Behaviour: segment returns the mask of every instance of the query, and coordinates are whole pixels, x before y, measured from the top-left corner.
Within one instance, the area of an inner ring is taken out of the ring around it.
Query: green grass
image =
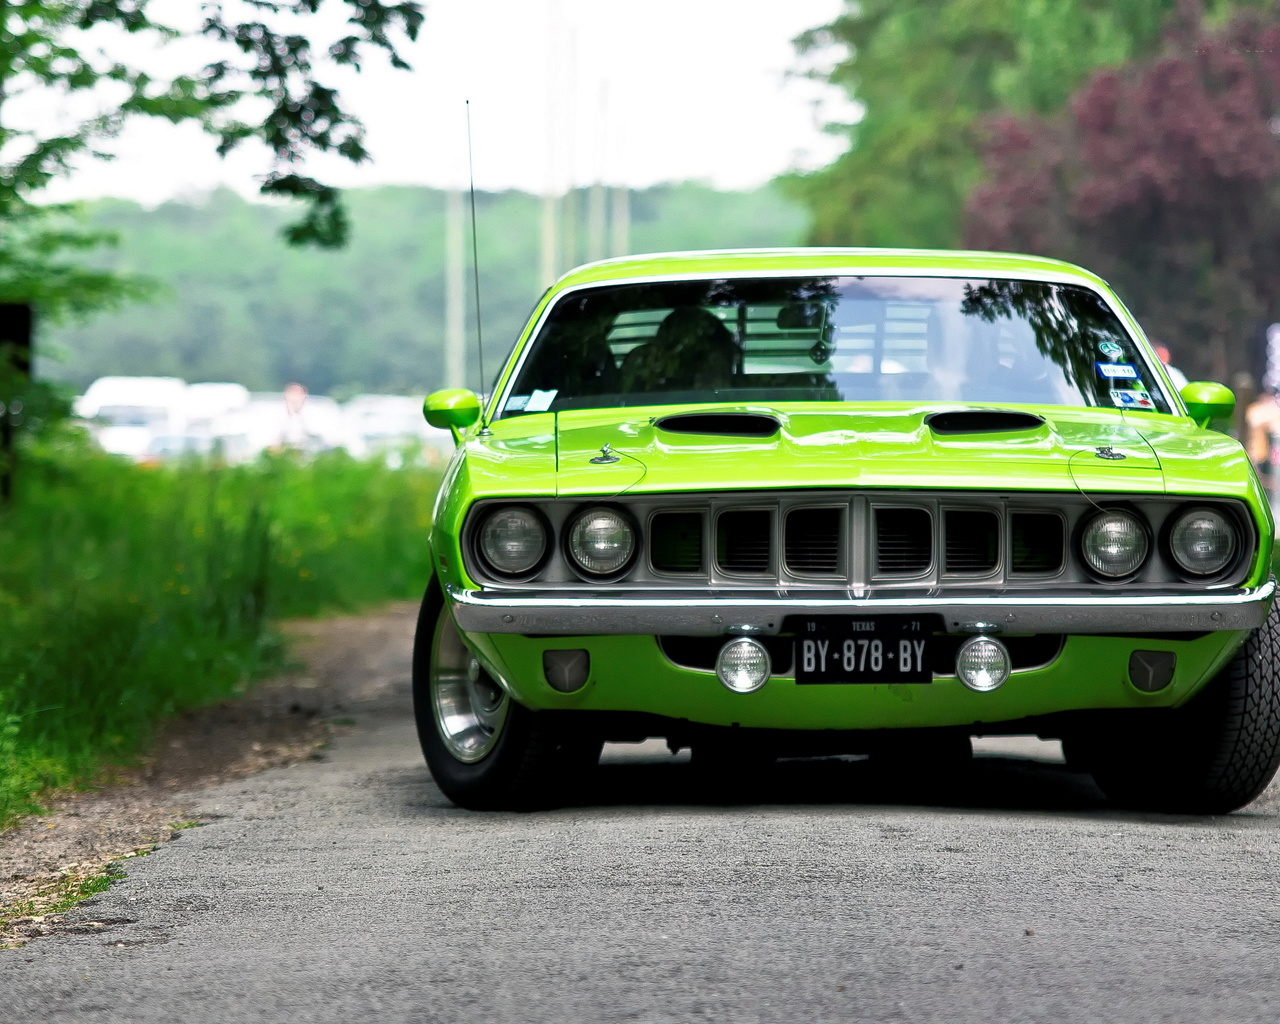
[[[157,720],[226,696],[283,661],[279,639],[269,626],[273,619],[342,610],[420,594],[430,569],[426,537],[438,475],[425,467],[391,470],[379,462],[358,462],[336,452],[305,463],[289,456],[268,458],[252,466],[219,468],[200,463],[147,469],[104,456],[67,433],[25,449],[14,504],[0,513],[0,824],[36,809],[42,792],[91,780],[106,765],[124,763],[145,745]]]

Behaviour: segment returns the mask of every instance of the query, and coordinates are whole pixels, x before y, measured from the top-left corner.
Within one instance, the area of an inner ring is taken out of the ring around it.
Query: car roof
[[[776,248],[692,251],[632,255],[590,263],[570,271],[557,281],[553,290],[558,291],[598,284],[648,280],[809,274],[860,274],[966,277],[1012,276],[1026,279],[1106,285],[1099,277],[1075,265],[1057,260],[1023,254],[954,250],[820,247]]]

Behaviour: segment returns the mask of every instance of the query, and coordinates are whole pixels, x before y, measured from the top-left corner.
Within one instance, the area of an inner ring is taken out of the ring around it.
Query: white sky
[[[842,0],[449,0],[426,0],[426,21],[419,42],[403,51],[414,71],[392,71],[381,58],[370,58],[362,75],[325,73],[338,84],[349,107],[366,122],[373,162],[356,168],[335,158],[312,162],[308,170],[343,187],[395,183],[459,186],[466,181],[465,98],[471,100],[477,187],[484,189],[517,188],[537,192],[596,180],[639,187],[666,180],[699,179],[723,188],[751,188],[788,169],[821,166],[843,150],[840,140],[820,131],[823,122],[854,120],[853,108],[838,90],[796,75],[802,67],[790,39],[838,15]],[[73,176],[50,189],[49,199],[119,196],[151,204],[225,185],[249,194],[269,162],[260,148],[217,159],[212,142],[193,127],[137,121],[109,146],[118,155],[114,162],[84,161]],[[146,58],[174,70],[213,58],[211,44],[201,41]],[[27,110],[40,121],[70,112],[44,98],[30,97]],[[167,0],[187,14],[195,0]]]

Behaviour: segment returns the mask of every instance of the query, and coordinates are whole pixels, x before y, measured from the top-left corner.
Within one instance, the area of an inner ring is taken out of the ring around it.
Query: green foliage
[[[981,176],[982,116],[997,109],[1046,112],[1058,108],[1091,71],[1151,52],[1159,44],[1161,24],[1177,0],[938,0],[932,3],[903,3],[899,0],[848,0],[847,10],[832,23],[805,34],[797,41],[802,52],[833,45],[844,55],[827,77],[866,109],[860,122],[846,127],[851,149],[826,168],[790,179],[790,188],[813,211],[815,243],[947,247],[959,242],[965,196]],[[1234,7],[1259,5],[1263,0],[1221,0],[1207,5],[1216,17]]]
[[[335,7],[320,0],[213,0],[202,5],[200,29],[190,34],[151,17],[148,0],[30,0],[4,4],[0,40],[0,105],[7,97],[46,89],[66,97],[91,93],[99,112],[65,129],[46,133],[12,128],[0,116],[0,224],[32,213],[33,198],[84,154],[103,158],[99,143],[116,135],[128,119],[141,116],[196,123],[217,137],[220,155],[252,139],[269,149],[275,164],[262,183],[262,193],[307,201],[308,213],[285,232],[289,242],[333,247],[344,243],[347,224],[336,190],[297,172],[309,152],[333,152],[356,164],[368,159],[361,122],[342,106],[337,91],[317,80],[316,44],[298,31],[300,19]],[[424,18],[418,3],[388,5],[378,0],[341,0],[347,16],[343,34],[323,50],[319,62],[359,69],[368,48],[383,51],[394,67],[407,68],[394,43],[399,35],[415,40]],[[221,59],[169,79],[158,79],[111,56],[102,46],[104,26],[162,44],[193,33],[220,44]],[[115,104],[105,99],[113,86],[121,97]],[[0,240],[0,252],[16,244],[13,238]]]
[[[70,205],[40,207],[17,203],[0,214],[0,302],[32,304],[42,317],[57,323],[71,318],[82,319],[91,312],[118,307],[128,301],[147,300],[155,294],[155,283],[142,276],[83,265],[85,254],[102,246],[112,247],[119,241],[113,232],[84,227],[82,206]]]
[[[1280,5],[1267,14],[1240,11],[1223,26],[1204,25],[1191,5],[1170,23],[1165,44],[1157,55],[1096,73],[1072,95],[1068,108],[1050,115],[1006,116],[990,119],[985,180],[969,196],[966,241],[975,248],[1038,252],[1082,263],[1109,279],[1151,333],[1172,348],[1183,371],[1195,377],[1226,380],[1248,370],[1259,352],[1254,332],[1280,314],[1280,291],[1273,266],[1280,239],[1280,156],[1273,127],[1280,112],[1280,70],[1273,56],[1280,47]]]
[[[250,677],[279,664],[279,643],[267,624],[272,619],[418,596],[429,571],[427,533],[437,477],[424,467],[393,471],[378,462],[359,463],[337,453],[305,464],[288,457],[269,458],[249,467],[220,468],[201,463],[144,469],[101,454],[65,429],[28,446],[14,506],[0,514],[0,819],[31,810],[43,789],[91,779],[104,761],[121,762],[140,748],[158,719],[230,695]]]
[[[57,326],[40,335],[41,349],[61,352],[60,362],[41,362],[38,375],[60,377],[81,387],[103,374],[171,374],[190,380],[234,380],[260,390],[274,390],[295,379],[318,393],[349,394],[364,390],[425,393],[443,385],[445,193],[423,188],[387,187],[347,193],[354,225],[348,246],[341,251],[287,250],[274,239],[287,214],[278,207],[252,204],[224,190],[198,204],[171,202],[149,211],[129,202],[105,201],[90,208],[93,226],[121,235],[122,246],[100,258],[106,269],[146,274],[166,281],[170,299],[149,308],[127,308],[97,317],[91,326]],[[633,191],[631,199],[632,251],[796,244],[807,226],[803,211],[772,189],[725,194],[694,183]],[[482,298],[489,378],[496,372],[543,288],[538,278],[540,199],[521,192],[477,195]],[[472,344],[468,344],[469,387],[481,386]],[[586,197],[581,191],[570,198],[583,209]],[[474,337],[468,296],[468,338]]]

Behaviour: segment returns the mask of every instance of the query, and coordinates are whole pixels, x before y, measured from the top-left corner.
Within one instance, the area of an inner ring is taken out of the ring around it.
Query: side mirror
[[[1188,414],[1201,427],[1208,428],[1213,421],[1231,419],[1235,410],[1235,396],[1226,386],[1214,382],[1194,381],[1186,384],[1180,391],[1180,395],[1187,408]]]
[[[478,396],[470,390],[459,388],[438,390],[425,397],[423,408],[424,416],[428,424],[437,428],[452,430],[455,434],[476,422],[480,416],[480,401]]]

